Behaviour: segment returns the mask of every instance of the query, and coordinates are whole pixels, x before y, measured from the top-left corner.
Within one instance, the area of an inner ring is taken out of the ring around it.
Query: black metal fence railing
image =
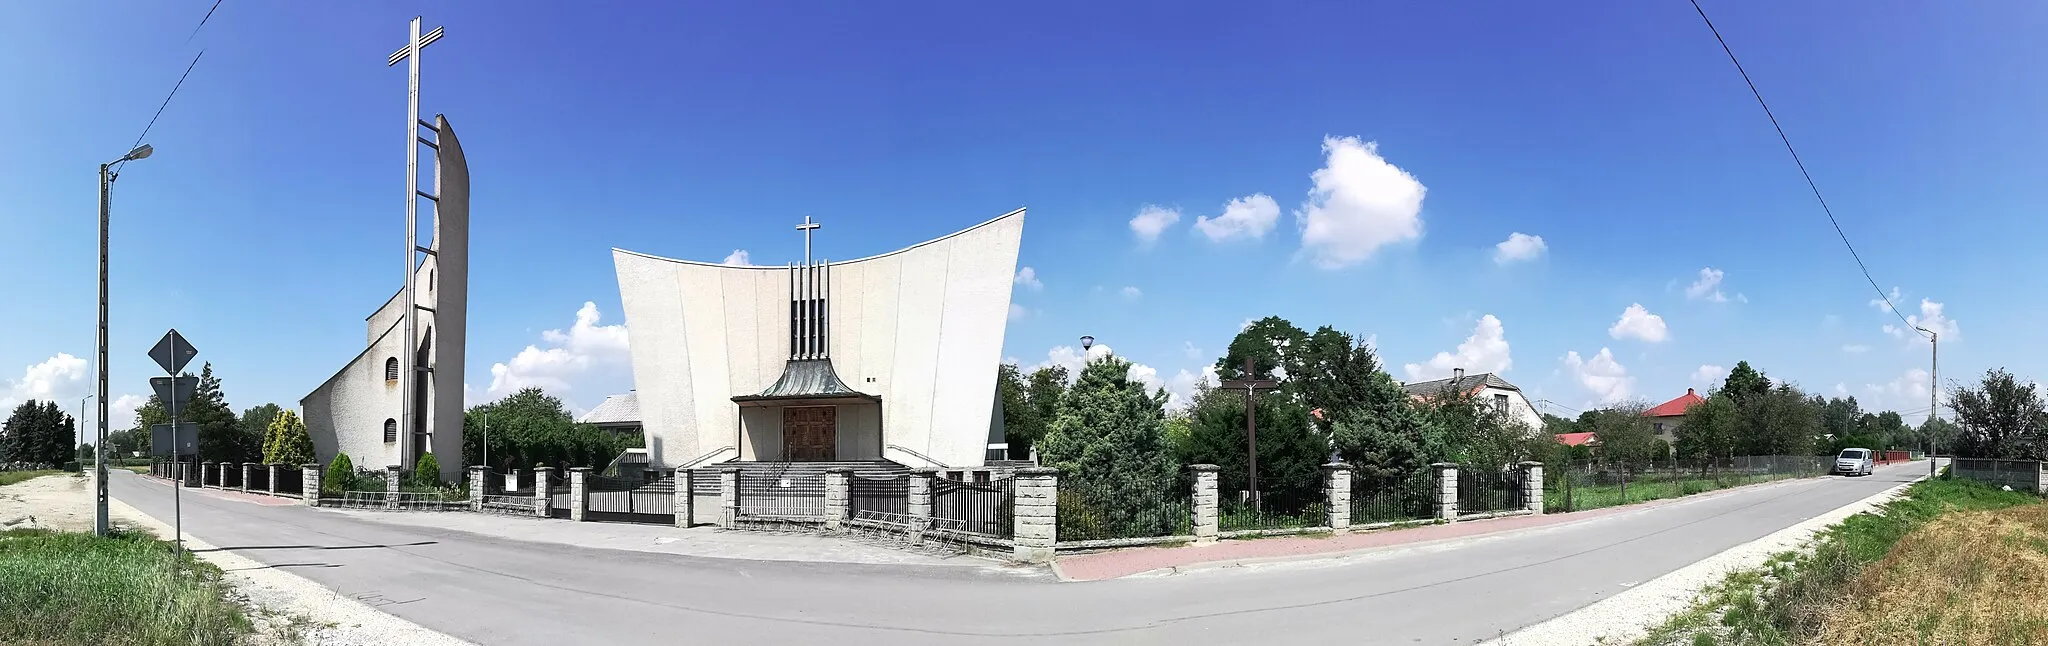
[[[1014,534],[1014,478],[999,478],[986,483],[959,481],[943,478],[934,478],[932,484],[932,518],[958,521],[962,531],[1000,538],[1012,538]]]
[[[237,488],[241,487],[243,480],[243,469],[241,464],[223,464],[221,467],[220,487],[225,488]]]
[[[849,478],[849,515],[858,519],[861,512],[871,512],[901,516],[908,515],[909,474],[885,478],[869,478],[855,474]]]
[[[1222,532],[1295,529],[1329,526],[1327,501],[1322,500],[1287,500],[1268,495],[1255,503],[1249,496],[1241,493],[1238,497],[1221,499],[1218,503],[1218,529]]]
[[[1436,513],[1436,490],[1434,476],[1426,470],[1411,474],[1380,477],[1353,475],[1351,502],[1352,524],[1357,525],[1388,522],[1398,522],[1433,519]]]
[[[674,524],[674,484],[672,479],[643,484],[634,478],[616,478],[592,474],[586,476],[587,499],[584,519],[594,521],[632,522]]]
[[[490,496],[517,496],[532,497],[537,494],[535,471],[520,470],[510,474],[486,471],[484,477],[484,494]]]
[[[293,465],[288,465],[278,470],[275,486],[275,491],[281,494],[298,495],[303,495],[303,473],[300,467]]]
[[[1189,478],[1184,475],[1167,487],[1146,487],[1128,483],[1091,482],[1078,479],[1063,479],[1059,484],[1056,525],[1057,539],[1062,542],[1192,535],[1192,501]]]
[[[271,487],[269,476],[269,469],[268,465],[258,465],[250,468],[247,485],[247,489],[254,491],[269,491]]]
[[[728,528],[804,530],[820,527],[825,519],[825,500],[824,473],[793,473],[765,469],[751,469],[737,473],[736,516]]]
[[[1460,465],[1458,469],[1457,510],[1461,515],[1512,510],[1520,507],[1520,471],[1512,468],[1502,468],[1479,465]]]
[[[1600,460],[1546,465],[1544,481],[1546,512],[1571,512],[1695,494],[1715,490],[1782,479],[1825,475],[1831,456],[1736,456],[1729,457],[1633,463]]]

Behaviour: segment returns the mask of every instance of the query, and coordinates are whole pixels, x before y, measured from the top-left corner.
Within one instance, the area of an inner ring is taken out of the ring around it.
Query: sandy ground
[[[257,645],[355,646],[467,644],[383,612],[297,576],[229,552],[205,551],[199,556],[220,568],[259,629]],[[94,518],[92,480],[85,477],[58,475],[37,478],[0,488],[0,528],[36,527],[62,531],[92,531]],[[117,500],[110,500],[109,515],[116,527],[147,531],[160,537],[169,537],[174,529]],[[188,549],[210,550],[213,546],[186,535]]]

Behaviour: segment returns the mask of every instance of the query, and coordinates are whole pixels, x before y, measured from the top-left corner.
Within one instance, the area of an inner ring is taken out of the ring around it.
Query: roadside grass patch
[[[234,644],[250,633],[251,625],[240,606],[230,599],[219,569],[189,556],[175,555],[170,545],[141,534],[121,531],[105,539],[90,534],[28,529],[0,531],[0,643],[50,645],[180,646]]]
[[[63,473],[62,471],[52,470],[32,470],[30,471],[0,471],[0,486],[4,486],[14,484],[38,477]]]
[[[1730,475],[1637,481],[1628,482],[1625,491],[1620,484],[1574,485],[1570,491],[1570,505],[1566,501],[1566,491],[1561,487],[1545,491],[1546,511],[1552,513],[1565,512],[1568,505],[1571,511],[1583,511],[1663,499],[1675,498],[1724,489],[1780,480],[1808,477],[1795,474],[1759,474],[1755,475]]]
[[[2048,644],[2048,569],[2048,505],[2036,504],[1993,510],[1947,514],[1907,534],[1883,557],[1851,582],[1839,600],[1822,616],[1817,634],[1821,643],[1888,644],[1936,643],[1978,645]]]
[[[1909,565],[1907,560],[1935,555],[1935,548],[1900,549],[1896,560],[1887,556],[1911,534],[1926,527],[1972,527],[1981,520],[2016,513],[2048,523],[2048,507],[2037,497],[1963,480],[1931,480],[1913,484],[1902,496],[1873,511],[1855,515],[1816,534],[1809,551],[1777,553],[1760,567],[1734,572],[1704,590],[1694,604],[1649,631],[1638,646],[1931,643],[1952,644],[2048,644],[2048,632],[2027,640],[2025,626],[2048,623],[2048,601],[2033,600],[2037,614],[2013,614],[2016,608],[2006,604],[2021,589],[2041,590],[2048,585],[2048,554],[2039,559],[2043,568],[2026,588],[1988,587],[1973,593],[1971,585],[1992,580],[1989,574],[2028,550],[2025,535],[2003,540],[1978,540],[1967,550],[1939,539],[1964,540],[1973,535],[1959,529],[1937,529],[1935,536],[1913,540],[1946,546],[1942,550],[1975,552],[1975,557],[1942,555],[1962,562]],[[1913,598],[1925,606],[1911,610],[1885,604],[1883,593],[1899,586],[1921,586]],[[1993,627],[1983,626],[1975,604],[1978,595],[2010,616]],[[1990,641],[1967,641],[1944,626],[2003,631]],[[1878,624],[1893,632],[1842,637],[1830,632],[1866,629]],[[2048,524],[2040,525],[2043,538],[2048,540]],[[1901,579],[1914,572],[1919,578]]]

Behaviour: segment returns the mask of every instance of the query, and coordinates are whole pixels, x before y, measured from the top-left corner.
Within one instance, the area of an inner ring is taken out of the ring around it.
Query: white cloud
[[[1478,321],[1472,334],[1452,352],[1440,352],[1426,362],[1405,364],[1404,368],[1410,382],[1450,377],[1455,369],[1462,368],[1469,374],[1505,372],[1512,367],[1509,343],[1505,340],[1503,324],[1493,314],[1487,314]]]
[[[585,302],[577,312],[575,323],[567,330],[553,329],[542,332],[543,342],[554,347],[544,349],[531,344],[506,362],[492,364],[492,381],[484,394],[490,400],[495,400],[527,386],[541,387],[560,397],[574,388],[574,382],[624,370],[629,361],[627,328],[623,325],[599,325],[600,315],[594,302]]]
[[[1840,349],[1845,353],[1852,354],[1858,354],[1863,353],[1869,350],[1870,346],[1862,344],[1843,344]]]
[[[1129,226],[1141,242],[1149,244],[1157,240],[1164,231],[1182,217],[1179,209],[1170,209],[1154,205],[1145,205],[1129,222]]]
[[[1563,360],[1564,369],[1582,386],[1595,395],[1601,403],[1612,403],[1629,399],[1634,379],[1628,376],[1626,368],[1617,362],[1608,348],[1604,347],[1589,360],[1584,359],[1575,351],[1569,352]]]
[[[1047,360],[1031,366],[1031,371],[1046,367],[1057,366],[1066,368],[1070,379],[1077,378],[1086,361],[1112,355],[1113,352],[1108,345],[1097,343],[1088,348],[1085,358],[1081,351],[1075,347],[1064,345],[1055,346],[1049,351]]]
[[[1945,316],[1943,304],[1923,298],[1920,304],[1920,313],[1910,314],[1905,317],[1911,327],[1902,327],[1889,324],[1882,325],[1882,330],[1893,337],[1910,341],[1927,340],[1926,336],[1913,328],[1925,328],[1938,334],[1941,339],[1953,341],[1959,332],[1959,327],[1955,321]]]
[[[1700,270],[1698,279],[1686,288],[1686,294],[1689,299],[1704,300],[1715,302],[1725,302],[1729,300],[1720,287],[1724,277],[1723,271],[1708,267]],[[1738,298],[1745,302],[1747,298],[1738,294]]]
[[[1427,188],[1412,175],[1379,156],[1376,142],[1364,142],[1355,137],[1326,137],[1321,148],[1327,157],[1325,166],[1313,172],[1310,196],[1294,214],[1302,226],[1303,249],[1320,268],[1337,269],[1365,261],[1382,246],[1420,238],[1424,234],[1420,212]]]
[[[1610,336],[1616,339],[1623,339],[1633,337],[1647,342],[1656,343],[1664,341],[1668,338],[1667,326],[1661,316],[1653,314],[1639,304],[1631,304],[1622,314],[1618,320],[1609,330]]]
[[[1546,251],[1547,246],[1542,237],[1518,232],[1514,232],[1504,241],[1497,244],[1493,259],[1496,264],[1502,264],[1535,259]]]
[[[1023,306],[1015,303],[1010,303],[1008,311],[1008,320],[1013,321],[1019,320],[1028,316],[1029,310]]]
[[[1834,393],[1838,396],[1849,396],[1849,390],[1845,383],[1838,383],[1833,388]]]
[[[1863,402],[1866,410],[1888,409],[1898,411],[1912,424],[1917,424],[1926,417],[1925,410],[1929,400],[1930,376],[1927,370],[1916,368],[1907,370],[1898,377],[1884,383],[1866,383],[1865,388],[1869,401]],[[1947,405],[1946,393],[1940,395],[1942,404]]]
[[[720,262],[722,264],[732,266],[739,266],[743,267],[752,266],[750,262],[750,255],[748,251],[743,249],[736,249]]]
[[[1121,289],[1121,297],[1127,301],[1136,301],[1142,297],[1142,293],[1140,289],[1134,286],[1126,286]]]
[[[1262,193],[1234,199],[1227,203],[1222,214],[1213,218],[1203,216],[1198,218],[1193,226],[1213,242],[1221,242],[1236,238],[1261,238],[1273,228],[1280,214],[1280,208],[1274,199]]]
[[[149,396],[133,394],[126,394],[116,397],[109,405],[108,414],[109,430],[122,430],[132,428],[136,425],[136,410],[148,402]]]
[[[1026,287],[1035,291],[1043,289],[1043,284],[1037,276],[1035,270],[1031,267],[1027,266],[1019,269],[1013,281],[1017,285]]]
[[[1198,359],[1202,358],[1203,350],[1195,345],[1190,341],[1184,341],[1184,345],[1183,350],[1189,359]]]
[[[1729,370],[1722,366],[1713,364],[1703,364],[1692,373],[1691,381],[1694,385],[1705,388],[1715,387],[1722,384]]]
[[[1165,385],[1171,396],[1167,405],[1169,409],[1185,408],[1192,403],[1192,399],[1199,384],[1206,383],[1213,387],[1219,380],[1214,365],[1205,367],[1198,373],[1183,369],[1179,370]]]
[[[19,380],[4,382],[5,387],[0,389],[0,417],[8,414],[12,408],[29,400],[49,400],[59,402],[61,407],[76,405],[78,399],[90,393],[89,382],[91,374],[86,360],[66,353],[59,353],[42,362],[27,366]]]
[[[1868,301],[1869,305],[1881,311],[1889,311],[1895,309],[1895,303],[1902,299],[1902,294],[1899,288],[1895,286],[1889,292],[1887,297],[1890,301],[1890,305],[1885,298],[1875,299]]]

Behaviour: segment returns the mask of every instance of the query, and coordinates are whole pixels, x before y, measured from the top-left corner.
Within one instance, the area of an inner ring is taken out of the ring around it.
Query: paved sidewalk
[[[729,532],[706,526],[683,529],[662,525],[622,523],[570,522],[565,520],[463,512],[382,511],[320,508],[321,512],[348,516],[371,522],[451,530],[515,540],[708,558],[899,565],[978,567],[1001,567],[1001,562],[983,558],[865,542],[858,539],[805,534],[786,534],[763,532]]]
[[[1339,558],[1378,549],[1474,537],[1583,521],[1626,512],[1635,512],[1667,505],[1708,499],[1740,491],[1783,484],[1797,479],[1768,482],[1693,495],[1578,512],[1496,518],[1333,535],[1320,535],[1220,541],[1211,545],[1135,548],[1059,556],[1054,565],[1055,574],[1066,581],[1094,581],[1151,573],[1162,573],[1265,562],[1321,558]]]

